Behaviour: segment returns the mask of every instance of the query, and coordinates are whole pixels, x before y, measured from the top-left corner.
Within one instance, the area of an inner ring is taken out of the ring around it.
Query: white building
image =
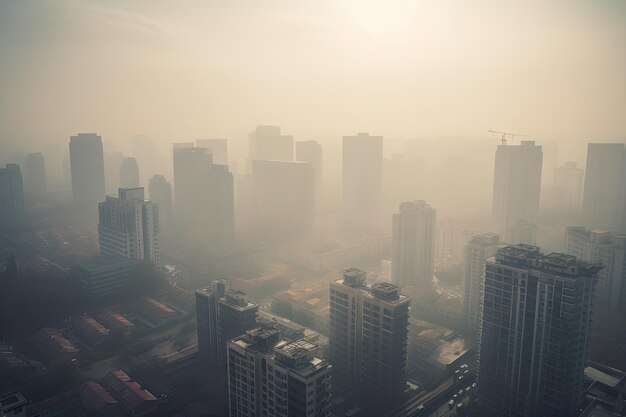
[[[613,310],[626,308],[626,236],[614,236],[609,232],[599,229],[589,230],[583,227],[568,227],[565,236],[566,253],[586,262],[602,265],[604,268],[599,272],[594,297],[595,305]]]
[[[512,231],[522,222],[533,224],[536,220],[539,208],[541,186],[542,164],[543,155],[541,146],[537,146],[534,141],[522,141],[520,145],[498,145],[495,161],[493,199],[493,213],[499,233],[503,240],[512,243],[528,243],[514,241]]]
[[[99,204],[99,223],[98,227],[100,251],[100,255],[118,256],[130,259],[148,260],[153,262],[159,269],[160,265],[159,226],[158,205],[144,199],[144,188],[119,188],[119,197],[107,196],[105,201]]]
[[[413,202],[405,202],[401,204],[398,212],[393,214],[392,245],[392,282],[398,285],[406,285],[429,284],[433,281],[434,269],[435,247],[435,225],[436,211],[428,204],[422,200]]]
[[[291,342],[280,339],[280,332],[275,329],[256,328],[247,332],[243,335],[228,342],[228,366],[229,408],[231,417],[258,417],[262,416],[291,417],[324,417],[329,415],[330,401],[330,379],[331,367],[327,361],[318,357],[320,347],[303,339]]]

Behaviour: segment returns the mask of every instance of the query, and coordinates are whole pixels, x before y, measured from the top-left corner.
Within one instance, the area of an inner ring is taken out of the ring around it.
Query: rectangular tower
[[[486,260],[479,351],[478,384],[479,402],[489,416],[560,417],[573,417],[578,415],[583,393],[583,372],[585,364],[594,280],[600,267],[580,262],[573,256],[555,253],[543,255],[538,247],[522,244],[498,249],[495,256]]]
[[[157,204],[144,199],[144,188],[119,188],[119,197],[107,196],[105,201],[99,204],[99,223],[98,227],[99,235],[100,254],[108,256],[118,256],[130,259],[150,260],[158,269],[160,267],[159,216]]]
[[[15,164],[6,164],[6,168],[0,168],[0,230],[13,230],[23,226],[25,221],[25,210],[23,181],[19,165]]]
[[[355,136],[343,136],[343,142],[342,183],[343,209],[346,216],[359,213],[377,212],[381,207],[383,148],[383,136],[372,136],[367,133],[359,133]]]
[[[512,243],[522,243],[511,240],[515,236],[522,236],[512,231],[519,226],[520,222],[531,223],[536,221],[539,208],[543,155],[541,146],[537,146],[534,141],[521,141],[520,145],[498,145],[495,161],[493,197],[493,214],[496,221],[499,234],[503,240]]]
[[[436,212],[430,205],[423,201],[414,202],[405,202],[400,205],[399,211],[393,214],[392,245],[392,281],[398,285],[431,285],[434,273],[435,241]]]
[[[73,199],[75,206],[79,214],[89,221],[97,220],[98,210],[98,204],[105,199],[105,181],[103,151],[103,147],[101,137],[94,133],[80,133],[70,138],[69,150],[70,154],[70,163]]]

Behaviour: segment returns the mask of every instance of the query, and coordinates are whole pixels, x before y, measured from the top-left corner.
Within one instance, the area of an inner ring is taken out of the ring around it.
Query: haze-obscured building
[[[15,164],[7,164],[5,168],[0,168],[0,230],[14,230],[23,226],[26,218],[24,196],[23,181],[19,165]]]
[[[23,180],[24,186],[24,192],[28,195],[31,202],[34,203],[44,202],[47,190],[46,171],[44,157],[42,153],[30,153],[26,155],[24,170],[24,176]]]
[[[227,139],[202,139],[196,141],[196,146],[200,148],[205,148],[212,155],[212,159],[214,164],[223,165],[228,165],[228,143]]]
[[[120,188],[135,188],[140,187],[139,167],[135,158],[129,157],[124,157],[122,160],[119,168],[120,172]]]
[[[74,203],[78,213],[89,221],[96,221],[98,214],[98,204],[105,199],[105,180],[103,150],[103,144],[100,136],[94,133],[81,133],[71,137],[69,146],[72,188]]]
[[[249,155],[250,161],[260,160],[286,161],[290,162],[294,160],[294,145],[293,136],[289,135],[282,135],[280,127],[274,126],[265,126],[261,125],[256,127],[254,131],[249,134]]]
[[[172,189],[170,184],[163,175],[159,175],[155,174],[149,181],[148,188],[150,201],[151,201],[157,204],[159,213],[159,225],[161,231],[167,230],[173,225]]]

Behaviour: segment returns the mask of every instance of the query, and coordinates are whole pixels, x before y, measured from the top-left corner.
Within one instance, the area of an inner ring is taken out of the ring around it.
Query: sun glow
[[[387,34],[400,32],[407,28],[414,20],[417,10],[417,0],[347,0],[346,5],[349,13],[360,25],[373,34]]]

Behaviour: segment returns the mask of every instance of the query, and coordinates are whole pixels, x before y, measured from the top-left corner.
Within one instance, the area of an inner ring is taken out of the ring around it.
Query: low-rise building
[[[96,256],[89,258],[79,260],[72,269],[72,273],[78,280],[83,293],[91,302],[96,302],[114,296],[126,293],[135,288],[136,284],[138,261],[136,260],[112,256]]]
[[[133,417],[143,416],[156,411],[158,402],[154,395],[133,380],[123,371],[117,370],[110,373],[103,378],[102,384],[113,396],[119,400]]]
[[[78,358],[79,354],[79,350],[76,346],[63,336],[61,332],[55,329],[49,328],[43,328],[33,335],[33,343],[38,350],[49,360],[69,360]]]
[[[87,315],[82,316],[76,316],[71,318],[71,323],[74,329],[81,338],[93,345],[100,345],[104,343],[108,340],[111,331],[92,317]]]
[[[158,301],[150,297],[142,297],[137,303],[137,308],[139,312],[153,324],[158,325],[162,325],[175,319],[178,315],[173,309]]]
[[[26,417],[26,406],[28,402],[24,396],[19,392],[15,391],[0,395],[0,409],[2,412],[2,417]]]
[[[101,311],[97,314],[98,320],[113,332],[121,332],[125,334],[132,332],[135,328],[134,324],[121,314],[110,309],[106,309]]]

